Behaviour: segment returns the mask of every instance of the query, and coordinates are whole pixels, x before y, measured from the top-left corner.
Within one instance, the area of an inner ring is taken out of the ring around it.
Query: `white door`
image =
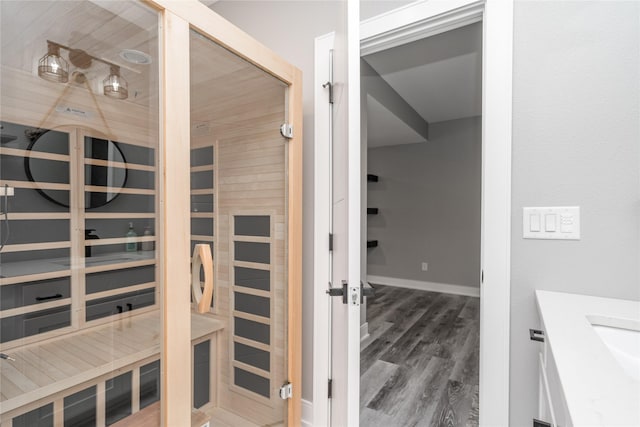
[[[331,427],[358,426],[359,422],[360,321],[360,223],[361,219],[360,194],[361,177],[360,172],[360,102],[359,3],[349,0],[343,27],[335,36],[333,62],[333,113],[332,188],[333,242],[331,284],[332,288],[343,288],[343,283],[348,284],[344,290],[347,298],[331,297],[331,364],[330,368],[332,395],[329,401]]]
[[[360,86],[359,53],[359,5],[357,1],[341,2],[340,28],[333,33],[319,37],[315,40],[314,113],[315,138],[314,145],[314,251],[313,412],[310,422],[315,426],[351,427],[359,425],[360,269]],[[343,289],[343,282],[347,283],[347,304],[343,304],[343,296],[328,296],[328,287],[339,291]],[[330,246],[330,233],[333,237]]]

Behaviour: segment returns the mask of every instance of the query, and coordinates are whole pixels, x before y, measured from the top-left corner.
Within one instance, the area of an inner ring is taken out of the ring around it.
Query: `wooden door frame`
[[[459,0],[437,1],[422,0],[360,22],[361,56],[414,41],[475,22],[483,21],[483,46],[482,189],[482,257],[481,265],[483,280],[481,285],[480,354],[480,426],[509,425],[510,272],[511,206],[511,160],[513,0]],[[326,245],[324,240],[316,237],[327,235],[321,220],[314,225],[316,239],[314,245],[315,295],[326,288],[326,281],[318,280],[326,264],[323,255]],[[313,411],[314,417],[326,413],[328,401],[321,392],[327,378],[314,368],[314,392]],[[321,302],[314,299],[314,325],[328,325],[327,316]],[[315,180],[327,181],[328,165],[319,163],[324,158],[315,158]],[[326,349],[314,342],[314,365],[330,356]],[[316,145],[321,144],[320,124],[316,123]],[[316,96],[316,112],[321,105]],[[360,146],[360,140],[348,142]],[[309,423],[316,424],[319,420],[313,419]],[[316,194],[316,201],[323,196]]]
[[[190,383],[191,350],[189,334],[185,334],[184,325],[190,325],[190,307],[189,294],[181,284],[188,283],[189,274],[190,224],[188,183],[190,179],[189,156],[190,143],[189,54],[189,30],[193,29],[280,80],[288,85],[286,114],[288,123],[294,126],[294,136],[288,143],[288,262],[287,369],[288,379],[293,386],[293,397],[287,401],[287,423],[291,426],[299,426],[301,414],[301,381],[302,225],[302,72],[197,0],[144,0],[160,12],[161,102],[160,122],[162,127],[159,170],[163,172],[160,187],[161,218],[164,225],[160,255],[163,263],[161,312],[163,333],[162,350],[162,426],[182,425],[191,418],[191,390]],[[171,256],[176,253],[184,253],[184,257]]]

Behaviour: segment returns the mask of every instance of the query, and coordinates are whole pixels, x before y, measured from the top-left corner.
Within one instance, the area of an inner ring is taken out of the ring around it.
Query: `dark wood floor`
[[[375,285],[376,297],[368,300],[367,309],[370,336],[361,343],[361,389],[360,402],[362,427],[423,426],[469,427],[478,425],[479,325],[479,299],[470,297]]]

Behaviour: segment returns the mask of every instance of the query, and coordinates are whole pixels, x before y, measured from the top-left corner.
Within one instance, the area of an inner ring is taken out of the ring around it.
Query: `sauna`
[[[196,1],[179,2],[93,1],[0,2],[0,422],[3,427],[90,426],[254,426],[300,425],[300,340],[302,124],[300,71]]]

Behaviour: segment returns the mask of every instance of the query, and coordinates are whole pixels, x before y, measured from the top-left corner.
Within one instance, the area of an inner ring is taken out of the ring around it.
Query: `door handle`
[[[364,301],[364,297],[369,297],[367,298],[375,297],[375,289],[370,283],[366,282],[361,282],[361,305]]]
[[[347,281],[342,281],[342,288],[334,288],[330,287],[327,293],[330,296],[341,296],[343,300],[343,304],[349,304],[349,290]],[[375,289],[372,285],[367,282],[360,281],[360,304],[364,304],[364,297],[375,297]],[[356,295],[353,295],[355,305],[357,302],[357,288],[355,288]]]
[[[213,276],[214,270],[210,246],[207,244],[195,244],[192,260],[192,268],[191,277],[193,298],[197,305],[197,313],[203,313],[209,311],[213,295]],[[200,275],[200,268],[202,267],[204,271],[204,289],[201,288]]]

